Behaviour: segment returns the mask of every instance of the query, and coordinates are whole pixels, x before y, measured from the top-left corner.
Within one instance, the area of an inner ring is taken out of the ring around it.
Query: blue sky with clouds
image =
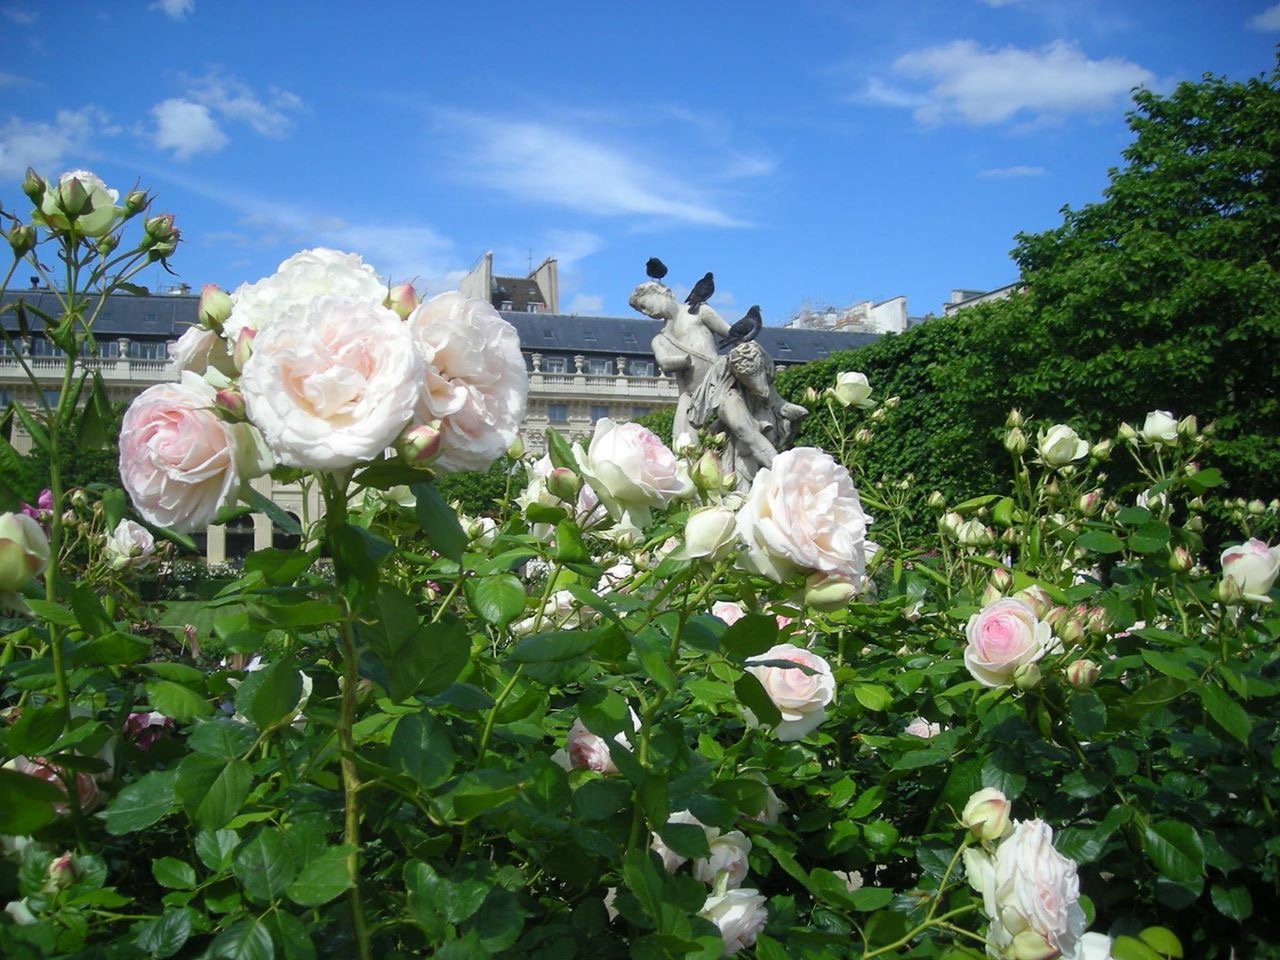
[[[1164,91],[1207,72],[1242,79],[1270,71],[1280,37],[1280,3],[1252,0],[816,0],[609,4],[596,1],[468,3],[205,0],[0,0],[0,200],[9,211],[28,207],[17,186],[28,164],[47,176],[84,166],[124,189],[139,178],[178,219],[184,241],[172,262],[179,279],[158,272],[146,282],[236,285],[268,274],[289,253],[318,244],[359,252],[382,273],[436,292],[451,287],[485,250],[494,250],[497,273],[519,275],[548,255],[560,259],[562,310],[628,316],[627,297],[651,254],[668,262],[672,286],[685,289],[708,269],[717,274],[717,306],[728,316],[759,302],[768,323],[781,323],[798,308],[906,295],[913,316],[938,310],[953,287],[989,289],[1014,280],[1013,236],[1059,224],[1061,208],[1097,200],[1129,137],[1123,121],[1133,86]]]

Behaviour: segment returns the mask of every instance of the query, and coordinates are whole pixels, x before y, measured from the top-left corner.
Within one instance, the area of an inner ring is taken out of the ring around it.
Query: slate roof
[[[155,339],[178,339],[188,327],[197,323],[198,295],[182,295],[138,296],[120,294],[109,297],[94,326],[95,336],[99,339],[106,337],[133,337]],[[21,298],[26,304],[56,317],[62,311],[54,294],[46,290],[11,290],[2,295],[4,305]],[[12,332],[19,328],[13,311],[6,310],[3,319],[4,327]],[[28,313],[28,325],[33,333],[44,328],[38,315]]]

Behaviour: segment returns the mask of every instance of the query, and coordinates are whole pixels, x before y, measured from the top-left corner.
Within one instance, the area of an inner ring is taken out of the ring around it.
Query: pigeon
[[[664,263],[657,257],[650,257],[646,263],[646,273],[649,278],[660,281],[666,276],[668,269]]]
[[[753,305],[742,318],[733,324],[720,343],[721,349],[728,349],[741,343],[750,341],[755,339],[763,326],[763,322],[759,305]]]
[[[714,293],[715,288],[713,274],[709,271],[695,284],[685,301],[689,308],[690,313],[696,314],[701,304],[709,300]]]

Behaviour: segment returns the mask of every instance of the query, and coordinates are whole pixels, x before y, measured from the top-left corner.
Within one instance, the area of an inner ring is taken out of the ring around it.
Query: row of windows
[[[556,423],[564,423],[568,421],[568,405],[561,403],[548,403],[547,408],[547,416],[549,421]],[[590,408],[590,418],[592,423],[613,416],[609,406],[592,404]],[[633,419],[645,416],[652,412],[651,406],[632,406],[630,415]]]
[[[129,339],[127,350],[129,359],[142,359],[167,360],[169,356],[168,351],[168,341],[160,340],[145,340]],[[59,358],[65,356],[65,352],[43,337],[33,337],[30,343],[30,355],[39,358]],[[90,350],[87,343],[82,346],[81,355],[105,358],[119,357],[119,345],[117,340],[98,340],[95,345],[96,349]],[[10,356],[16,352],[9,340],[0,340],[0,355]]]
[[[589,357],[585,359],[583,370],[587,375],[610,376],[615,374],[616,362],[608,358]],[[541,372],[548,374],[563,374],[575,372],[575,368],[569,358],[561,356],[544,356],[541,362]],[[655,363],[651,360],[633,358],[626,361],[626,374],[633,376],[655,376]]]

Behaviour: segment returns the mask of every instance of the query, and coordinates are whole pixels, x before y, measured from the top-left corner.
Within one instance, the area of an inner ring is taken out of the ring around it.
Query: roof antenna
[[[527,248],[528,254],[528,275],[532,276],[532,252],[531,248]]]

